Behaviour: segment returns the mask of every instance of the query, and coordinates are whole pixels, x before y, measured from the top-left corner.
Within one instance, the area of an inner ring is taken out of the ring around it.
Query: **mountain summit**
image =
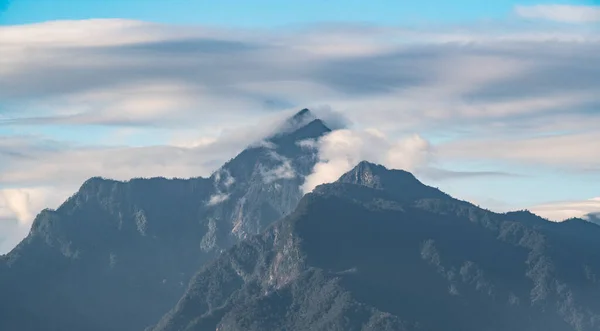
[[[389,195],[396,199],[410,200],[431,198],[432,199],[446,199],[451,197],[437,189],[423,184],[412,173],[401,170],[388,170],[384,166],[372,163],[366,161],[362,161],[348,172],[343,175],[332,185],[322,185],[316,188],[316,192],[325,192],[329,194],[334,194],[334,191],[340,190],[346,194],[350,194],[349,191],[357,191],[357,187],[363,187],[378,190],[374,195]]]
[[[242,239],[258,234],[273,222],[292,212],[302,196],[301,185],[317,161],[315,151],[301,148],[297,142],[306,139],[317,139],[331,130],[306,109],[287,120],[285,128],[260,144],[251,145],[212,174],[209,178],[171,179],[160,178],[136,179],[125,182],[96,178],[86,181],[77,192],[56,210],[45,210],[36,217],[29,235],[12,251],[0,259],[0,330],[36,331],[40,330],[55,331],[74,330],[99,331],[140,330],[158,320],[182,295],[191,277],[199,268]]]

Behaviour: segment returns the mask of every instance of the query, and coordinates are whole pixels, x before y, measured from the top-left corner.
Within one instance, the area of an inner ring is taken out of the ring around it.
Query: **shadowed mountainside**
[[[87,180],[77,192],[56,210],[44,210],[36,217],[29,235],[11,252],[0,258],[0,330],[39,331],[59,331],[72,330],[101,331],[140,330],[153,323],[176,303],[196,270],[241,239],[257,234],[270,224],[293,210],[302,196],[300,187],[316,162],[315,150],[301,148],[297,142],[306,139],[316,139],[330,131],[321,120],[317,119],[307,110],[303,110],[283,124],[278,132],[259,144],[249,147],[214,173],[210,178],[174,179],[157,178],[132,180],[125,182],[96,178]]]
[[[411,174],[363,162],[334,183],[320,186],[302,199],[294,213],[271,226],[265,232],[242,241],[196,274],[178,303],[152,330],[157,331],[244,330],[345,330],[388,330],[539,331],[600,330],[600,226],[581,220],[553,223],[527,212],[497,214],[453,198],[436,189],[423,185]]]

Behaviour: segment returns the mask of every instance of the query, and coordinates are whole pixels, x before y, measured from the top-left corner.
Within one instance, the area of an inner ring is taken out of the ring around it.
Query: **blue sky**
[[[596,1],[345,1],[258,1],[56,0],[0,0],[0,223],[0,252],[11,247],[26,233],[34,215],[44,207],[56,207],[86,179],[97,175],[124,180],[140,176],[188,177],[209,174],[252,141],[263,139],[273,125],[300,108],[309,107],[326,118],[344,118],[345,128],[318,143],[326,174],[316,171],[310,179],[316,183],[331,181],[353,164],[363,159],[413,171],[424,181],[458,197],[498,211],[528,208],[556,220],[600,210],[600,98],[600,4]]]
[[[125,1],[113,0],[100,1],[96,0],[1,0],[6,8],[0,17],[0,24],[19,24],[41,22],[50,20],[102,18],[125,18],[155,22],[175,24],[203,24],[229,26],[269,26],[301,23],[343,21],[358,22],[368,22],[387,25],[461,22],[477,20],[502,19],[513,16],[514,5],[527,5],[547,3],[577,5],[594,3],[594,1],[511,1],[507,0],[479,1],[475,0],[445,1],[424,0],[420,1],[400,0],[375,0],[369,1],[347,0],[335,0],[321,1],[317,0],[297,1],[259,0],[251,1],[229,0],[216,1],[200,0],[129,0]]]

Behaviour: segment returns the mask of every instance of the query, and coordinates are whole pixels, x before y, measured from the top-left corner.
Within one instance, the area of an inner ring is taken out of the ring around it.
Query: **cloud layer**
[[[522,17],[526,18],[541,19],[567,23],[587,23],[600,22],[600,6],[567,5],[552,4],[548,5],[518,6],[515,9],[516,13]]]
[[[0,28],[3,38],[0,78],[0,99],[5,100],[2,124],[52,124],[128,126],[187,126],[209,120],[214,123],[299,105],[327,104],[349,112],[359,112],[364,105],[371,105],[372,116],[400,119],[399,115],[421,123],[449,118],[468,119],[501,118],[523,112],[537,114],[561,107],[584,107],[596,101],[593,97],[598,87],[598,36],[591,31],[565,31],[561,29],[546,31],[498,32],[490,28],[464,31],[458,28],[436,31],[365,26],[326,26],[284,31],[218,30],[201,27],[176,27],[121,20],[91,20],[87,21],[64,21]],[[553,100],[544,101],[547,96],[553,96]]]
[[[576,201],[560,202],[548,204],[532,207],[531,210],[535,213],[539,215],[555,221],[561,221],[570,218],[584,218],[588,215],[600,212],[600,197],[596,197],[588,200],[580,201]]]
[[[600,122],[600,36],[594,27],[515,25],[505,23],[420,29],[353,24],[328,24],[277,29],[222,29],[199,26],[172,26],[125,20],[84,20],[0,27],[0,154],[0,211],[4,224],[27,226],[41,208],[58,204],[91,175],[123,179],[154,176],[183,177],[207,175],[248,144],[258,142],[296,108],[316,108],[334,128],[347,128],[333,133],[319,142],[304,142],[320,149],[321,160],[304,188],[309,191],[318,184],[335,179],[363,158],[395,168],[417,170],[435,180],[481,176],[512,176],[506,168],[462,171],[460,167],[444,168],[445,163],[489,161],[508,166],[526,164],[567,173],[600,173],[597,129]],[[560,17],[543,7],[518,7],[516,12],[523,17],[586,21],[594,20],[595,7],[575,8]],[[283,159],[280,167],[267,174],[274,178],[293,175]]]

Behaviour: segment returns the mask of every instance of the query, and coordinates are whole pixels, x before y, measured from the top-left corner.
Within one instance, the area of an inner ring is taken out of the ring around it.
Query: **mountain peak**
[[[383,188],[382,178],[378,175],[388,170],[383,166],[365,161],[361,161],[351,170],[343,175],[337,182],[350,183],[373,188]]]
[[[361,161],[351,170],[340,177],[338,182],[349,183],[376,188],[382,188],[394,183],[384,183],[391,181],[397,184],[399,180],[404,183],[413,185],[417,184],[422,185],[411,173],[401,170],[391,170],[379,164],[372,163],[367,161]]]
[[[283,127],[281,131],[285,132],[288,131],[293,131],[306,125],[316,120],[320,121],[309,109],[305,108],[296,113],[291,117],[290,117],[284,122]]]
[[[311,111],[307,108],[304,108],[295,114],[292,118],[293,119],[301,119],[305,117],[314,117],[314,116]]]
[[[291,117],[288,118],[281,126],[274,135],[268,138],[269,141],[277,144],[282,143],[291,143],[295,145],[297,141],[308,139],[317,139],[332,131],[322,120],[318,118],[308,109],[304,108]]]
[[[337,183],[353,184],[387,191],[399,197],[414,199],[431,198],[446,198],[449,196],[435,188],[427,186],[419,181],[412,173],[402,170],[388,169],[384,166],[366,161],[361,161],[351,170],[343,175],[338,179]]]

